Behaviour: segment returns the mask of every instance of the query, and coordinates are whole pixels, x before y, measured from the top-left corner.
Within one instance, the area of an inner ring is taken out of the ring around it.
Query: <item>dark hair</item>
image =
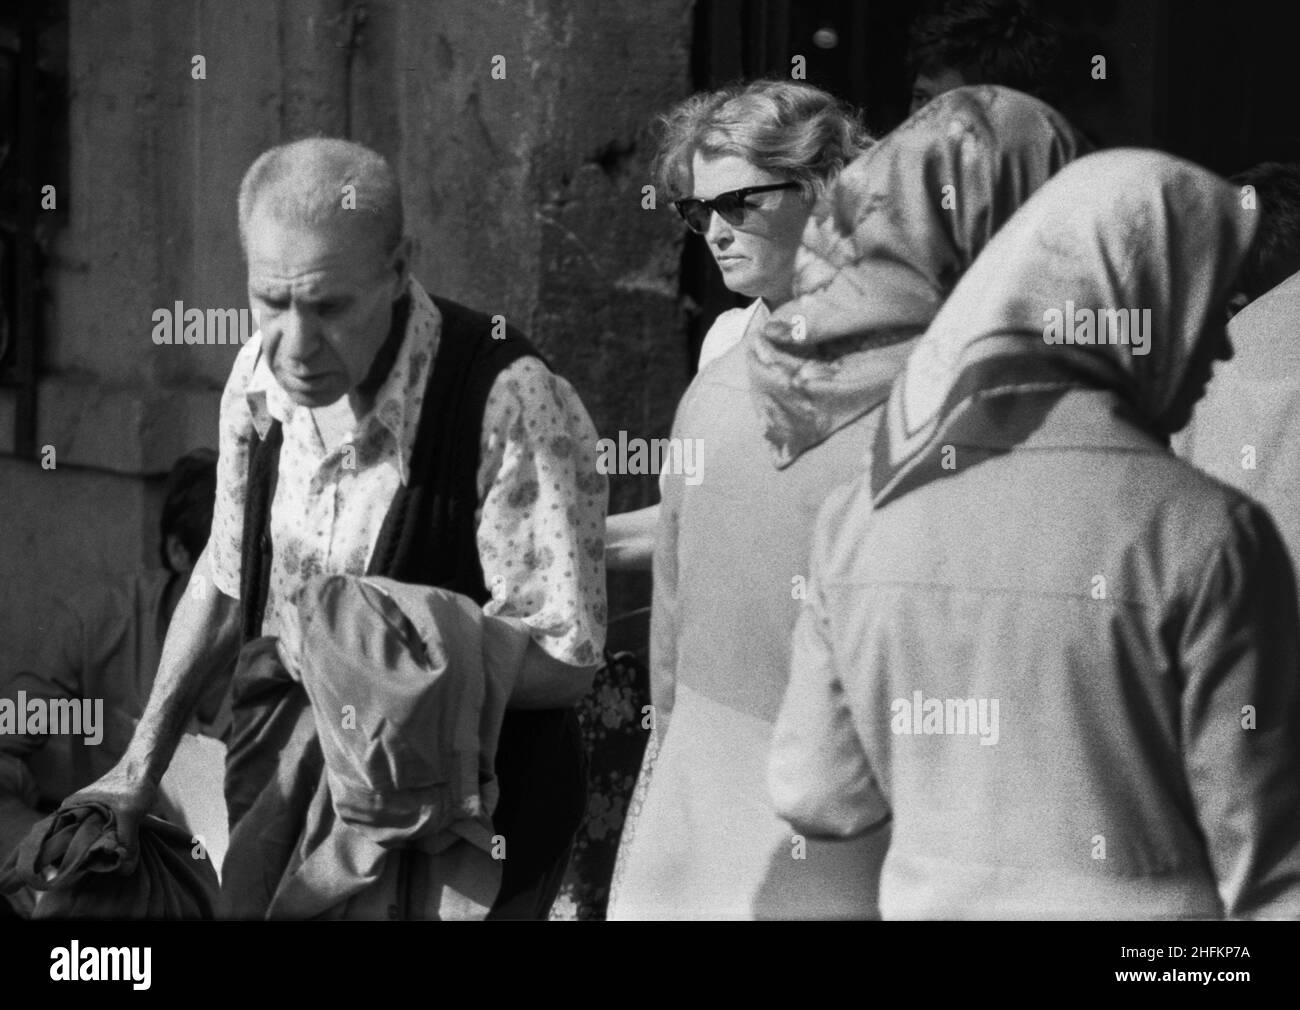
[[[166,544],[169,535],[176,535],[196,563],[206,544],[210,535],[215,499],[217,453],[209,449],[197,449],[186,454],[176,461],[167,477],[160,526],[160,554],[164,567],[171,568],[167,555]]]
[[[967,84],[995,84],[1013,88],[1048,101],[1051,95],[1053,67],[1060,50],[1060,37],[1054,26],[1039,15],[1031,0],[951,0],[934,13],[915,22],[911,30],[907,63],[912,73],[933,74],[947,68],[960,71]]]
[[[1300,269],[1300,163],[1264,162],[1231,177],[1230,181],[1240,186],[1253,188],[1254,204],[1259,214],[1256,238],[1239,275],[1238,290],[1253,300],[1275,286]],[[1245,193],[1243,188],[1243,206],[1249,206],[1245,202]]]

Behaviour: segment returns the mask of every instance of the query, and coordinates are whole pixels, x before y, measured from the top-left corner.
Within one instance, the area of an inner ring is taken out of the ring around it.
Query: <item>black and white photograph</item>
[[[250,964],[326,966],[393,956],[386,980],[418,984],[440,959],[498,985],[610,969],[629,979],[684,958],[713,975],[739,944],[738,977],[758,986],[799,948],[948,979],[932,949],[951,949],[1002,994],[1041,992],[1036,970],[1069,992],[1198,987],[1226,1000],[1284,983],[1300,913],[1300,99],[1292,5],[1250,0],[8,0],[0,11],[0,921],[13,944],[0,992],[200,996],[241,992]],[[526,970],[512,948],[549,952]]]

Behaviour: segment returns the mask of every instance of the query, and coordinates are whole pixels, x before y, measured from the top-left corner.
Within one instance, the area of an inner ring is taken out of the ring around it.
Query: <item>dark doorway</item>
[[[1044,0],[1038,7],[1061,31],[1062,47],[1057,73],[1060,108],[1099,146],[1157,147],[1228,175],[1263,160],[1300,160],[1300,118],[1291,106],[1294,93],[1289,62],[1292,37],[1284,6],[1253,0],[1224,4],[1189,4],[1160,0]],[[696,4],[692,72],[696,89],[709,89],[740,80],[791,74],[793,56],[803,56],[807,80],[859,106],[872,133],[882,135],[906,117],[911,84],[905,63],[908,31],[914,18],[937,7],[935,0],[701,0]],[[703,336],[719,312],[744,302],[724,287],[702,238],[690,235],[682,258],[682,291],[692,312],[686,350],[693,370]],[[1093,76],[1096,56],[1105,57],[1105,79]]]

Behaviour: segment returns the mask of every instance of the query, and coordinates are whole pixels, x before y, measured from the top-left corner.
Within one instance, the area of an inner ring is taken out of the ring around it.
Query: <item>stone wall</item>
[[[668,210],[642,210],[652,117],[688,91],[691,0],[531,0],[375,0],[367,1],[80,0],[69,7],[71,192],[59,195],[69,222],[57,239],[39,399],[37,444],[55,446],[55,468],[6,456],[13,443],[13,397],[0,396],[0,663],[25,664],[36,647],[48,598],[122,569],[155,564],[159,475],[189,447],[215,445],[218,399],[235,347],[154,345],[152,313],[161,307],[243,308],[247,300],[234,211],[238,182],[251,159],[270,144],[312,134],[348,135],[388,155],[401,175],[418,277],[436,292],[507,318],[531,334],[556,369],[573,382],[602,434],[663,435],[690,373],[676,293],[681,233]],[[617,511],[654,501],[654,478],[614,478],[611,507]],[[634,577],[612,585],[611,614],[645,602],[647,579]],[[504,57],[504,79],[491,75],[497,56]],[[196,56],[203,57],[203,80],[193,76]]]

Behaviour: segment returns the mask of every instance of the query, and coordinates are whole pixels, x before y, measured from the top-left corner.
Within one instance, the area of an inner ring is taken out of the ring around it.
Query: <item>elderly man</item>
[[[602,534],[608,486],[595,469],[596,432],[570,384],[552,374],[524,339],[490,318],[428,294],[410,275],[398,180],[383,157],[353,142],[312,138],[270,149],[249,168],[239,192],[240,233],[259,332],[240,351],[222,397],[217,499],[212,536],[172,622],[149,704],[124,759],[91,789],[124,814],[127,830],[150,805],[188,714],[210,677],[246,640],[291,634],[296,594],[310,576],[379,574],[462,592],[518,639],[511,693],[495,761],[501,788],[495,827],[512,845],[491,917],[544,917],[553,899],[583,807],[583,761],[571,709],[588,689],[603,647],[605,611]],[[419,915],[401,896],[402,882],[385,880],[386,896],[359,906],[358,914]]]

